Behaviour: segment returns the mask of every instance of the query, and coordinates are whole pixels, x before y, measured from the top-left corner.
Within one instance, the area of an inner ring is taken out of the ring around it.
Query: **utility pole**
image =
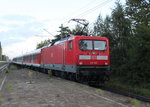
[[[0,44],[0,62],[2,59],[2,52],[1,41]]]

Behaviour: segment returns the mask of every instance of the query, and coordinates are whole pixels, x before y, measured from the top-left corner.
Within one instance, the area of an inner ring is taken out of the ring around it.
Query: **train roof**
[[[16,58],[17,58],[29,55],[37,54],[41,52],[41,48],[39,49],[37,49],[30,52],[28,52],[22,55],[15,57]]]
[[[39,49],[37,49],[27,53],[22,56],[24,56],[28,55],[37,54],[41,52],[41,48]]]
[[[54,42],[50,45],[48,46],[56,45],[63,42],[70,40],[72,40],[76,38],[89,39],[94,39],[92,38],[97,39],[108,39],[105,37],[100,37],[94,36],[90,36],[76,35],[71,35],[71,36],[64,38],[60,40]]]
[[[88,36],[80,35],[76,35],[74,36],[70,36],[69,40],[70,39],[81,38],[85,38],[90,39],[88,38],[93,38],[98,39],[96,38],[101,39],[106,39],[107,37],[94,36]]]
[[[50,44],[43,47],[44,48],[48,47],[62,43],[66,41],[75,39],[76,38],[89,39],[94,39],[92,38],[97,39],[104,39],[104,40],[108,38],[104,37],[91,36],[77,35],[71,35],[71,36],[58,40],[55,41]]]

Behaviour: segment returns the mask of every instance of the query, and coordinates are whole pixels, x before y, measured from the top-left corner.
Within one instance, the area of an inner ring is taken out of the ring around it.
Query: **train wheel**
[[[52,70],[52,76],[56,76],[55,72],[56,71]]]
[[[104,81],[109,81],[110,79],[109,75],[105,75],[104,77]]]
[[[65,72],[65,79],[68,79],[68,74],[69,73]]]
[[[70,72],[68,75],[70,81],[71,79],[72,81],[72,76]]]
[[[83,81],[83,77],[81,75],[77,74],[76,75],[76,81],[80,83],[84,82]]]
[[[61,78],[65,79],[66,77],[66,76],[65,72],[61,71],[61,75],[60,73]]]
[[[76,81],[76,78],[74,73],[72,73],[72,80],[75,81]]]

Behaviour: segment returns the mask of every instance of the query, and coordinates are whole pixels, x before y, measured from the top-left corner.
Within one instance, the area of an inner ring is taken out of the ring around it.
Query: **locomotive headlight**
[[[80,60],[79,65],[83,65],[83,61],[82,63]]]
[[[105,61],[105,65],[108,65],[107,61],[106,63]]]

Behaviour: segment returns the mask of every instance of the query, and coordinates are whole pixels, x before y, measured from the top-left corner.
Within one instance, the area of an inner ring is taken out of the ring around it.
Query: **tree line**
[[[85,29],[85,34],[89,35],[108,37],[110,41],[111,53],[111,70],[113,75],[117,77],[120,77],[122,82],[128,84],[133,85],[137,85],[143,87],[150,88],[150,35],[150,1],[148,0],[126,0],[126,4],[122,5],[119,1],[117,1],[114,9],[112,9],[111,15],[107,15],[104,19],[100,14],[97,18],[94,24],[93,23],[93,28],[89,28]],[[61,38],[69,36],[69,34],[73,34],[81,29],[81,26],[77,25],[75,29],[69,29],[68,27],[64,27],[60,26],[60,34],[56,35],[56,39],[61,39]],[[46,43],[43,45],[50,43],[50,40],[45,40],[45,41],[38,44],[36,48],[40,48],[40,44]]]

